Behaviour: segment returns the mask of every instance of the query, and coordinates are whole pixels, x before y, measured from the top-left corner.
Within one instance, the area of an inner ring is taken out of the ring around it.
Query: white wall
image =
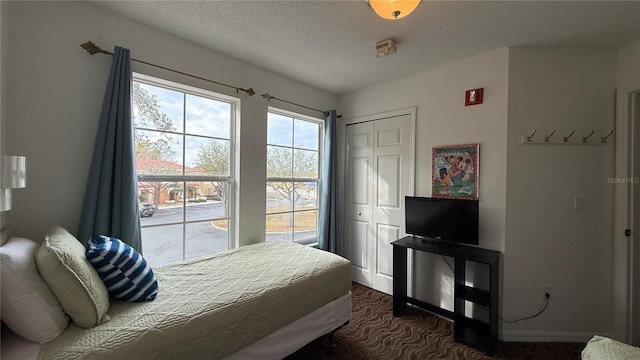
[[[640,83],[640,39],[638,39],[618,49],[617,76],[617,83],[618,87],[626,87]]]
[[[317,113],[308,113],[298,108],[264,100],[259,94],[267,92],[275,96],[319,109],[335,108],[338,99],[333,95],[208,49],[107,11],[85,2],[10,2],[7,10],[9,14],[8,75],[9,98],[7,135],[9,152],[26,155],[28,159],[28,188],[14,192],[14,209],[7,214],[7,220],[20,235],[41,239],[49,226],[56,225],[66,227],[74,234],[77,230],[91,154],[105,86],[112,58],[104,55],[90,56],[77,45],[90,40],[108,51],[116,45],[130,48],[132,57],[244,88],[253,87],[257,94],[252,97],[236,93],[232,90],[135,63],[132,70],[241,98],[240,182],[240,242],[244,244],[262,241],[264,237],[265,216],[266,112],[269,105],[318,117]],[[7,51],[3,41],[3,54]]]
[[[616,73],[616,50],[511,48],[509,58],[509,99],[506,234],[504,274],[503,316],[506,320],[533,314],[544,304],[544,285],[551,285],[550,305],[543,315],[535,319],[504,325],[503,332],[505,340],[565,340],[586,341],[595,333],[606,334],[611,332],[613,187],[606,178],[613,175],[614,143],[600,144],[600,138],[614,129]],[[556,130],[553,140],[560,141],[572,131],[577,130],[571,139],[575,141],[595,130],[591,140],[599,145],[521,145],[519,135],[532,133],[536,128],[538,140]],[[584,210],[574,211],[574,195],[584,196]]]
[[[6,153],[6,149],[7,143],[6,139],[7,117],[7,93],[7,75],[6,77],[8,66],[8,52],[5,50],[8,46],[8,11],[6,10],[7,2],[2,1],[0,4],[0,157]],[[5,224],[5,212],[0,212],[0,229],[4,228]]]
[[[350,93],[340,97],[339,109],[346,119],[404,108],[416,106],[416,196],[431,196],[431,148],[436,145],[479,143],[480,245],[487,248],[503,251],[505,246],[506,162],[507,99],[508,71],[508,48],[503,48],[494,51]],[[414,272],[421,274],[414,279],[415,298],[452,309],[453,274],[439,256],[421,253],[417,255]],[[484,104],[464,107],[465,90],[484,87]]]
[[[431,194],[431,148],[435,145],[480,142],[480,176],[481,246],[503,251],[501,315],[508,320],[535,314],[544,304],[543,285],[552,285],[549,309],[539,318],[511,324],[501,324],[503,339],[538,341],[550,340],[585,341],[594,333],[611,332],[612,274],[612,256],[611,245],[613,189],[605,180],[613,171],[613,145],[573,146],[550,146],[520,145],[519,135],[538,130],[538,137],[557,129],[556,140],[576,129],[574,140],[596,129],[593,139],[597,141],[614,127],[616,56],[615,50],[547,49],[508,48],[498,50],[341,96],[339,108],[347,118],[417,105],[416,195],[427,196]],[[438,256],[418,256],[414,284],[417,298],[451,310],[452,274]],[[484,86],[485,94],[484,105],[463,107],[464,90]],[[574,194],[584,196],[584,210],[577,212],[572,210]]]

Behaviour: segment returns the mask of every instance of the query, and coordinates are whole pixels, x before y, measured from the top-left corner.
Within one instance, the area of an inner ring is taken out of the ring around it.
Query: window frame
[[[182,93],[184,105],[188,94],[230,104],[230,119],[229,138],[225,139],[215,136],[209,136],[186,132],[186,105],[182,110],[183,122],[181,131],[166,131],[155,129],[137,127],[134,122],[134,131],[139,130],[182,136],[181,160],[182,170],[182,175],[142,175],[136,174],[136,183],[142,182],[172,182],[181,183],[186,192],[187,184],[191,182],[218,182],[227,183],[228,189],[228,200],[226,217],[221,217],[204,220],[187,220],[187,199],[182,202],[182,221],[169,222],[158,224],[141,225],[141,229],[159,227],[181,225],[182,237],[182,251],[181,260],[185,261],[186,247],[187,225],[210,221],[227,220],[227,249],[234,248],[237,241],[236,227],[237,217],[236,209],[237,203],[237,170],[239,166],[239,162],[237,149],[238,143],[237,133],[239,124],[240,112],[240,99],[211,91],[135,72],[132,75],[132,81]],[[227,176],[211,175],[189,175],[185,173],[186,161],[186,136],[229,141],[229,172]],[[133,100],[132,102],[132,119],[133,117]],[[142,242],[144,247],[144,238]]]
[[[293,223],[293,227],[291,231],[291,242],[293,242],[305,245],[316,246],[319,241],[320,218],[321,206],[320,197],[323,187],[322,176],[323,178],[322,165],[324,152],[325,120],[306,115],[269,106],[267,109],[267,125],[266,127],[267,135],[265,151],[265,156],[268,156],[268,147],[271,146],[296,150],[315,151],[303,148],[296,147],[294,142],[295,136],[295,120],[307,121],[319,125],[318,134],[318,178],[299,178],[294,176],[295,163],[292,156],[292,162],[291,177],[270,177],[266,174],[265,188],[269,182],[290,182],[294,184],[299,183],[313,182],[318,184],[316,191],[316,206],[314,211],[316,211],[316,233],[315,237],[295,240],[295,214],[307,211],[312,211],[312,209],[296,210],[295,204],[292,204],[291,210],[286,211],[268,212],[265,207],[265,222],[268,215],[291,214]],[[291,146],[286,146],[268,143],[268,136],[269,128],[268,119],[269,113],[286,117],[293,118],[292,129],[292,142]],[[265,166],[265,173],[269,171]],[[267,232],[265,228],[265,242]],[[265,206],[267,198],[265,193]]]

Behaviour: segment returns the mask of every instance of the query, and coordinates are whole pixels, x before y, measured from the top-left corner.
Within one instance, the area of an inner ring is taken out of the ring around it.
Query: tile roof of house
[[[162,174],[177,175],[182,174],[182,165],[171,161],[145,158],[136,158],[136,169],[139,174]],[[184,168],[186,174],[195,175],[199,175],[204,174],[203,169],[185,166]]]

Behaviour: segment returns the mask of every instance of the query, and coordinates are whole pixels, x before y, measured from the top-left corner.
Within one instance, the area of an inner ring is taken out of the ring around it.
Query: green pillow
[[[66,230],[60,227],[51,227],[46,233],[45,240],[36,252],[35,256],[39,271],[60,302],[64,310],[79,327],[90,328],[108,321],[109,297],[108,292],[102,280],[95,269],[85,257],[85,247],[72,235]]]

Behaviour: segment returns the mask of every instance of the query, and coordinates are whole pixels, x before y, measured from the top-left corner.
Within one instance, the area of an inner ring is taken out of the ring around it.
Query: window
[[[323,121],[287,112],[270,109],[267,119],[267,175],[266,198],[266,241],[276,240],[293,241],[306,244],[317,243],[318,239],[318,213],[319,201],[318,196],[322,185],[320,181],[321,147],[323,130]]]
[[[145,259],[153,266],[219,252],[228,249],[233,221],[234,193],[235,146],[234,141],[236,109],[236,99],[194,88],[134,73],[132,95],[136,158],[143,247]]]

